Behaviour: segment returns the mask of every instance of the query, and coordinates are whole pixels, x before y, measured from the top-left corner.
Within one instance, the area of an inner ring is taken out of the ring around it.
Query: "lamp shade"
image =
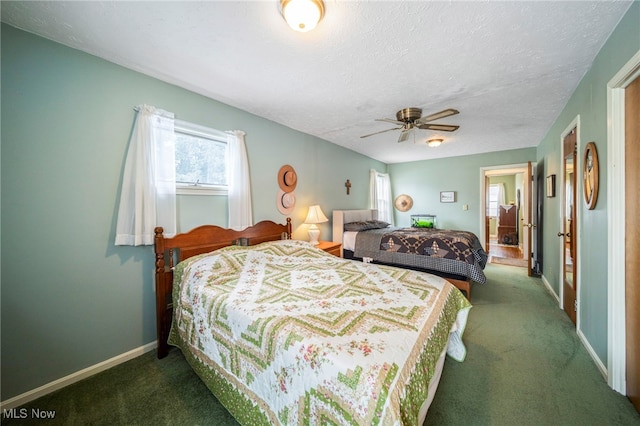
[[[324,5],[322,0],[281,0],[281,7],[283,16],[287,23],[293,30],[301,32],[306,32],[314,29],[323,16],[324,12]]]
[[[313,205],[309,207],[308,215],[305,220],[305,224],[314,224],[323,223],[328,221],[327,217],[324,214],[319,206],[320,205]]]

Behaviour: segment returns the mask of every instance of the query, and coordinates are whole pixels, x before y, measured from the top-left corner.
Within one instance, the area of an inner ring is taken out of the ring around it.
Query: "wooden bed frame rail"
[[[164,237],[162,227],[156,227],[154,240],[155,250],[155,267],[157,334],[157,358],[163,358],[168,354],[169,346],[167,342],[172,321],[173,311],[172,291],[173,285],[173,271],[176,264],[190,257],[232,245],[254,245],[264,242],[285,239],[291,239],[292,230],[291,219],[287,217],[286,224],[282,225],[271,221],[264,221],[240,231],[218,227],[213,225],[203,225],[185,233],[178,234],[171,238]]]

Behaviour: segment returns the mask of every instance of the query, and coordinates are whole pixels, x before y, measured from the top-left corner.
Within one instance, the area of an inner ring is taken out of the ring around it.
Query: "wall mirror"
[[[583,184],[585,201],[589,210],[594,209],[597,201],[599,178],[599,165],[596,147],[594,142],[589,142],[585,149],[583,165]]]

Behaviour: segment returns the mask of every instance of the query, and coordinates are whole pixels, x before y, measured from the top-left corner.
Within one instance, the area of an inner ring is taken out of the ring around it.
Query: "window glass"
[[[498,213],[500,189],[500,185],[490,185],[489,190],[489,204],[488,208],[489,208],[488,216],[493,217],[497,217]]]
[[[212,189],[216,193],[226,193],[227,187],[227,171],[226,152],[227,148],[226,133],[189,123],[176,121],[175,130],[176,140],[175,144],[176,150],[175,156],[176,166],[176,186],[179,194],[194,193],[211,193]]]
[[[389,223],[393,223],[393,218],[389,216],[392,209],[391,205],[392,201],[390,197],[391,195],[390,179],[388,174],[378,173],[376,171],[375,178],[375,187],[374,191],[375,203],[375,207],[378,211],[378,219]]]

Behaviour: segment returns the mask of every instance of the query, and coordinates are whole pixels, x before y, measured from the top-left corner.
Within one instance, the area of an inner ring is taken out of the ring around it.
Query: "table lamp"
[[[311,224],[311,225],[308,231],[309,235],[309,240],[311,244],[315,245],[319,244],[318,238],[320,234],[320,231],[317,225],[319,223],[327,222],[328,220],[322,211],[319,205],[313,205],[309,207],[308,215],[305,220],[304,224]]]

